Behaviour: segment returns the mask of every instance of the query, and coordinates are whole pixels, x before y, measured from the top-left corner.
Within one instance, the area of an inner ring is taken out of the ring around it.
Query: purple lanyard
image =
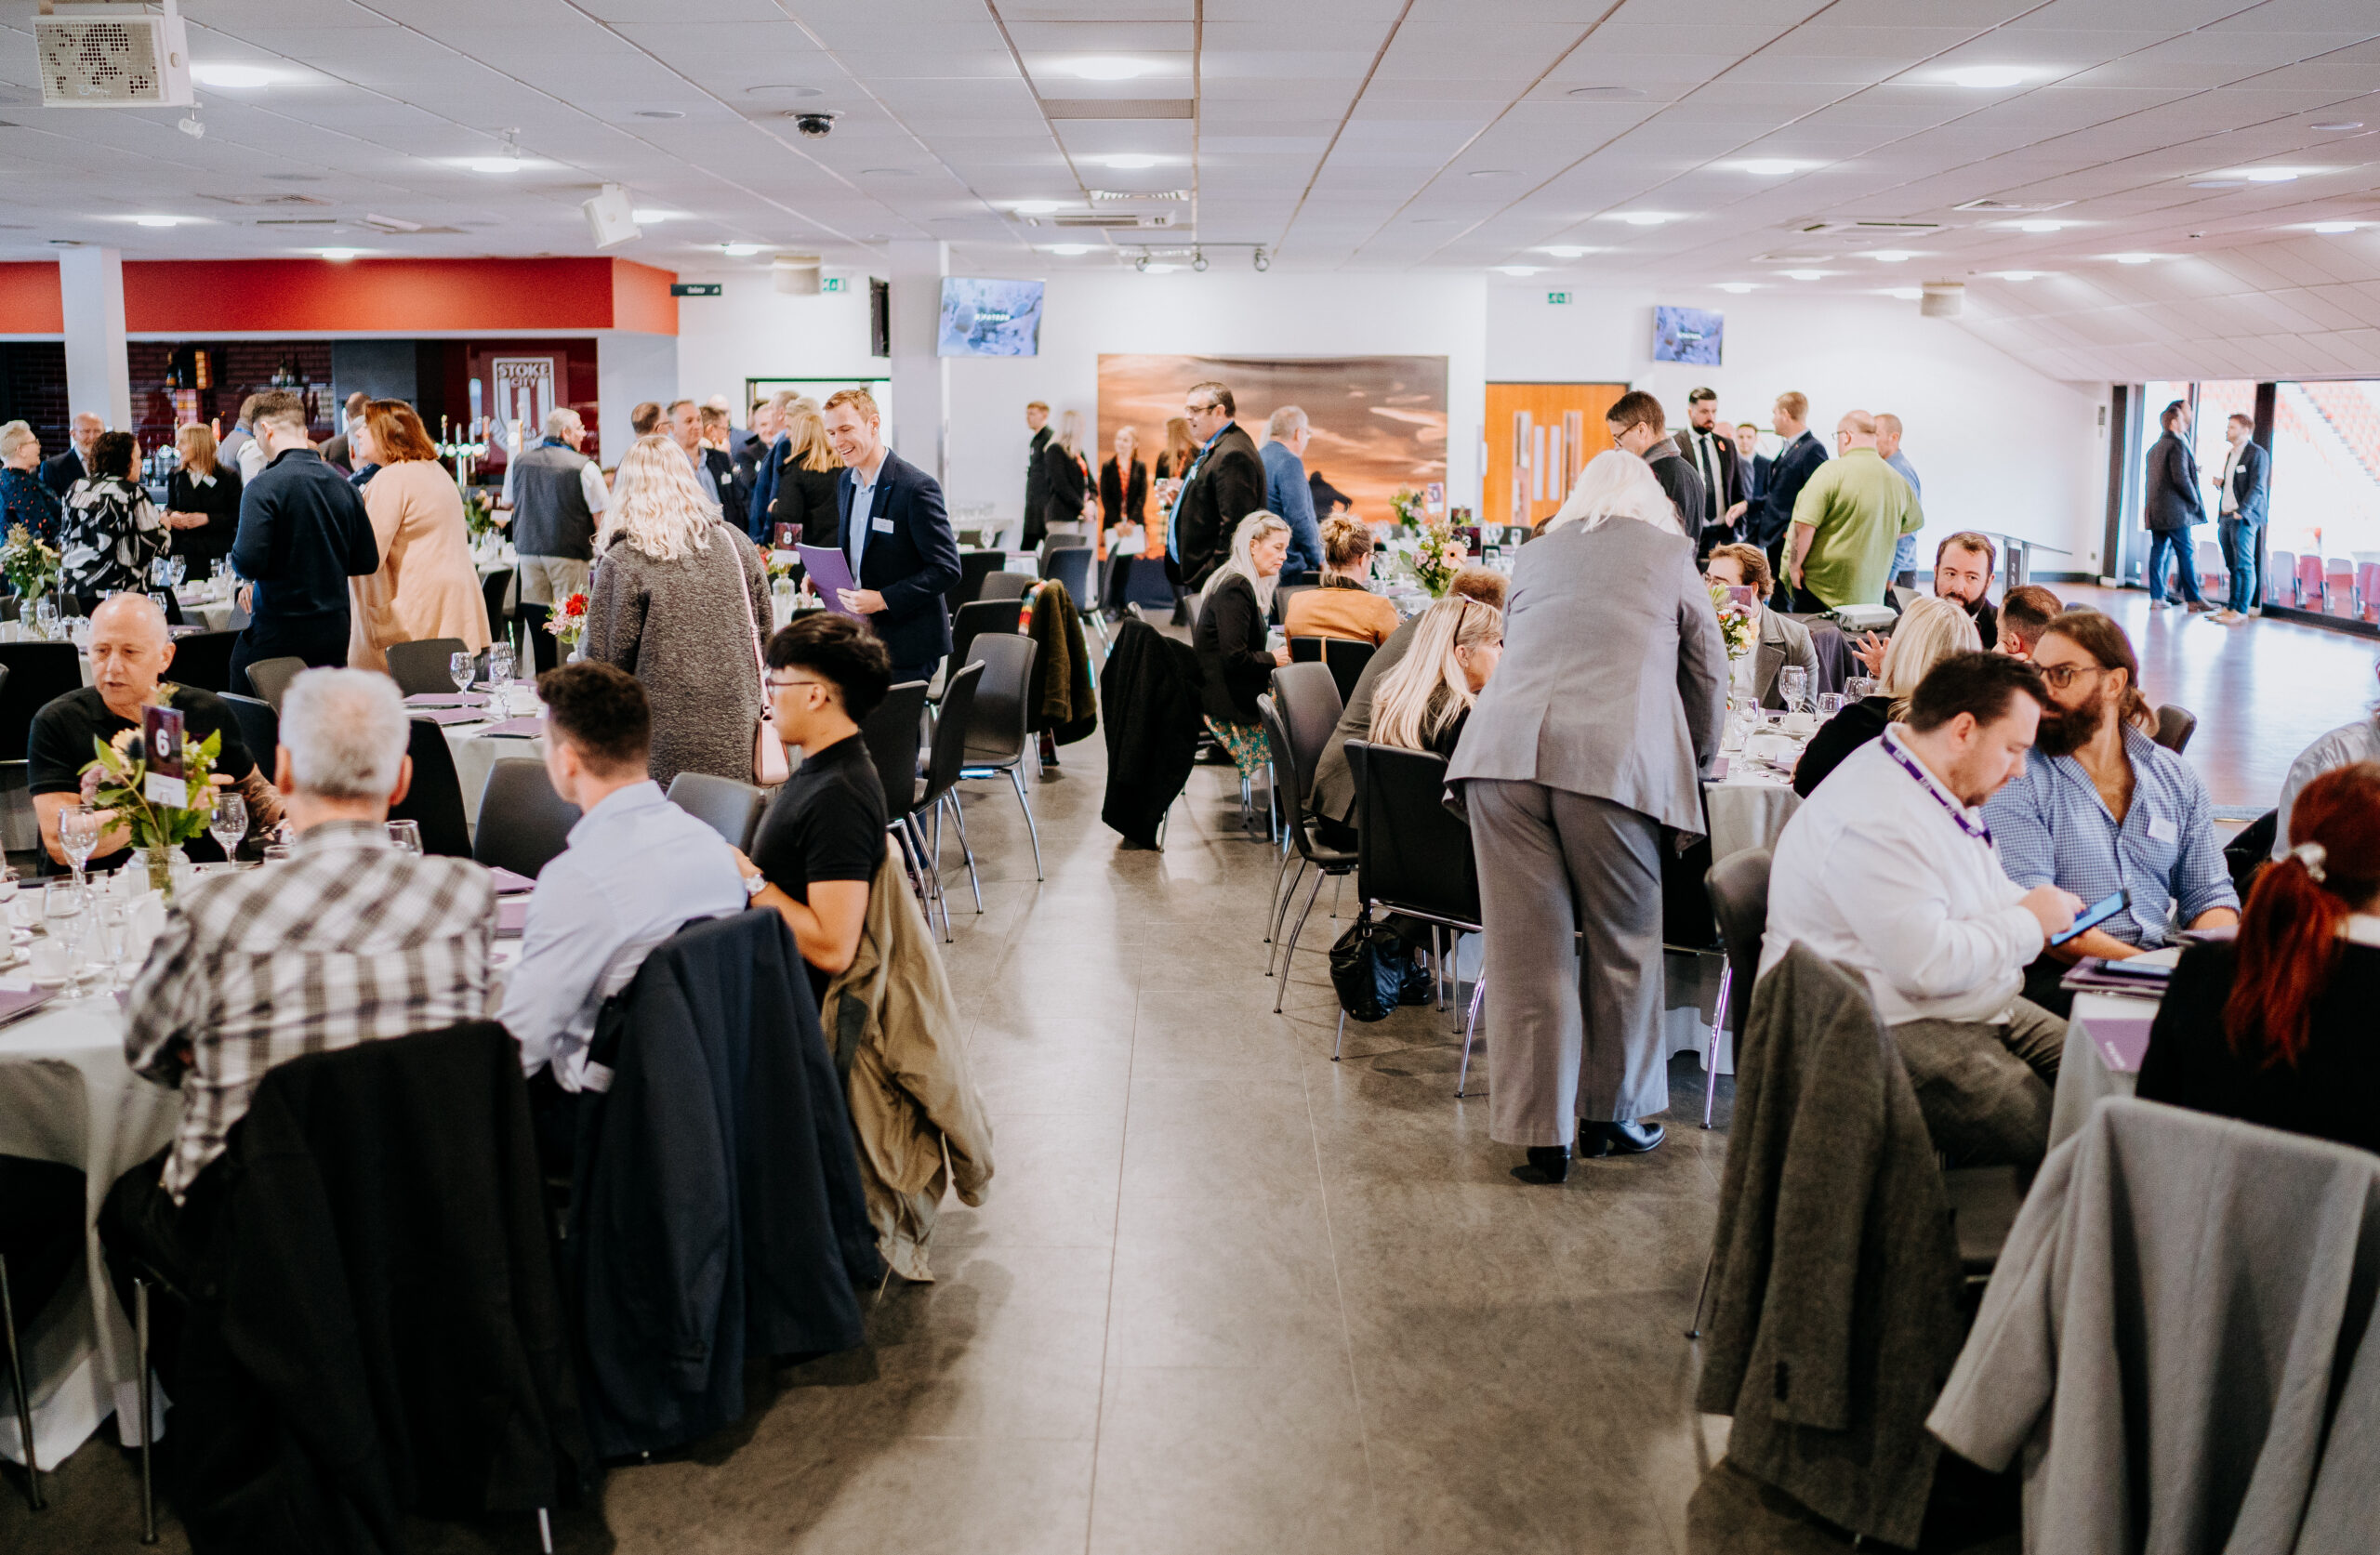
[[[1940,805],[1964,834],[1991,848],[1993,841],[1989,826],[1971,818],[1966,812],[1945,797],[1921,766],[1887,736],[1879,739],[1888,755]]]

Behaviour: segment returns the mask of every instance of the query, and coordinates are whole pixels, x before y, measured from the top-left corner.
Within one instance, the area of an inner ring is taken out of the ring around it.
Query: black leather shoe
[[[1524,1182],[1541,1184],[1560,1184],[1567,1179],[1571,1157],[1569,1148],[1558,1145],[1550,1147],[1526,1147],[1527,1165],[1513,1169],[1513,1175]]]
[[[1408,1007],[1433,1005],[1436,996],[1436,980],[1425,962],[1408,962],[1401,985],[1399,1005]]]
[[[1658,1147],[1666,1136],[1662,1125],[1630,1120],[1592,1123],[1581,1120],[1580,1136],[1580,1154],[1595,1156],[1646,1153]]]

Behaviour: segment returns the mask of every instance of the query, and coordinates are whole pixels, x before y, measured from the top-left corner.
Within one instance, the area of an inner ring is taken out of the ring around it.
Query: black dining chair
[[[1357,887],[1362,906],[1417,918],[1455,937],[1484,932],[1476,866],[1468,826],[1444,807],[1447,760],[1438,755],[1351,740],[1345,747],[1358,792]],[[1470,1003],[1456,1098],[1463,1098],[1486,982],[1483,969]],[[1454,957],[1450,950],[1439,953],[1440,982]],[[1339,1042],[1343,1042],[1344,1008],[1339,1025]],[[1331,1057],[1341,1057],[1337,1041]]]
[[[31,722],[40,708],[55,698],[80,689],[83,683],[78,652],[71,642],[23,641],[0,644],[0,669],[7,670],[6,681],[0,681],[0,761],[21,762],[26,758]]]
[[[861,726],[862,737],[878,774],[885,800],[889,834],[899,840],[906,854],[919,865],[913,875],[930,921],[932,901],[922,864],[923,849],[910,836],[906,815],[917,793],[928,684],[920,680],[893,685]]]
[[[731,846],[747,852],[768,797],[764,789],[710,773],[681,772],[674,776],[666,795],[668,800],[711,827]]]
[[[1305,787],[1311,777],[1311,762],[1319,758],[1321,744],[1328,741],[1329,726],[1324,725],[1321,742],[1308,741],[1310,751],[1302,751],[1294,729],[1285,721],[1278,700],[1280,673],[1276,671],[1276,692],[1257,698],[1261,722],[1272,746],[1276,771],[1285,761],[1292,768],[1288,784],[1280,785],[1282,817],[1302,872],[1310,865],[1315,874],[1305,903],[1280,952],[1275,1014],[1281,1013],[1296,946],[1325,881],[1341,879],[1355,871],[1358,860],[1355,852],[1328,848],[1312,837],[1304,804]],[[1289,898],[1294,896],[1294,878],[1281,903],[1272,932],[1277,942],[1280,920],[1286,920]],[[1268,955],[1267,975],[1273,975],[1273,957]]]
[[[1018,603],[1012,599],[1005,600],[978,600],[962,607],[952,624],[953,646],[947,662],[950,665],[962,666],[972,661],[972,649],[977,638],[985,634],[1016,634],[1020,613]]]
[[[174,654],[166,678],[174,682],[221,694],[231,690],[231,656],[239,633],[230,630],[195,632],[177,639],[173,643]]]
[[[1723,1030],[1739,1036],[1763,951],[1771,855],[1765,848],[1740,850],[1712,865],[1704,880],[1726,957],[1705,1057],[1703,1129],[1712,1128],[1717,1079],[1718,1046]]]
[[[578,807],[561,798],[552,787],[542,760],[514,757],[496,761],[491,769],[482,798],[470,855],[483,865],[506,868],[533,880],[547,863],[566,849],[569,831],[582,816]]]
[[[969,663],[982,663],[985,671],[966,729],[964,778],[972,779],[1009,776],[1029,827],[1038,880],[1045,878],[1038,838],[1038,827],[1022,776],[1023,757],[1032,745],[1029,730],[1030,695],[1038,646],[1029,637],[985,633],[971,644]]]
[[[1037,580],[1028,574],[1005,570],[988,574],[983,579],[976,602],[1018,601],[1029,591]]]
[[[439,638],[395,644],[387,649],[388,671],[403,695],[452,693],[457,690],[449,668],[454,654],[469,652],[467,644],[458,638]]]
[[[935,720],[922,782],[912,784],[913,796],[904,813],[914,837],[924,841],[924,818],[930,810],[935,820],[927,870],[932,896],[942,904],[945,942],[951,939],[949,911],[940,875],[943,811],[946,807],[952,817],[979,915],[983,910],[980,883],[965,827],[962,797],[958,787],[966,768],[966,748],[985,667],[980,662],[964,665],[949,679]]]
[[[483,590],[491,639],[506,638],[510,618],[507,606],[517,570],[507,568],[489,573],[483,580]]]
[[[1269,620],[1273,625],[1279,626],[1286,622],[1289,604],[1291,599],[1300,594],[1313,590],[1319,586],[1313,584],[1291,584],[1284,582],[1276,586],[1273,597]]]
[[[443,727],[423,718],[409,720],[408,753],[412,761],[412,782],[403,799],[389,809],[389,820],[413,820],[419,824],[425,854],[466,858],[472,857],[471,837],[458,773]]]
[[[271,705],[256,698],[233,692],[224,692],[222,699],[231,711],[238,729],[242,745],[268,780],[271,777],[277,745],[277,715]]]
[[[2195,731],[2198,722],[2196,715],[2179,705],[2167,704],[2159,705],[2156,710],[2157,727],[2151,737],[2154,743],[2179,755],[2184,753]]]
[[[1092,590],[1091,572],[1095,552],[1090,546],[1069,546],[1052,549],[1044,560],[1044,579],[1064,587],[1091,632],[1099,639],[1104,652],[1109,646],[1105,623]]]
[[[1377,650],[1374,644],[1356,639],[1312,636],[1294,636],[1288,639],[1293,663],[1320,663],[1327,666],[1338,687],[1342,704],[1353,695],[1354,687]]]
[[[1293,665],[1277,668],[1272,673],[1270,692],[1284,725],[1297,744],[1297,750],[1269,745],[1273,783],[1277,787],[1284,767],[1289,771],[1301,802],[1310,797],[1315,770],[1342,709],[1335,688],[1323,666]],[[1283,888],[1293,890],[1305,867],[1293,845],[1292,832],[1285,827],[1280,840],[1282,856],[1269,903],[1265,943],[1275,943],[1285,914]],[[1312,730],[1319,720],[1319,734]]]
[[[20,1340],[86,1258],[86,1179],[84,1170],[70,1165],[13,1155],[0,1155],[0,1200],[11,1207],[0,1229],[0,1321],[31,1508],[38,1511],[46,1507],[29,1387]],[[64,1064],[39,1061],[60,1071],[60,1076],[80,1092],[81,1078]]]
[[[283,704],[289,683],[309,666],[301,657],[284,656],[253,662],[246,666],[246,674],[255,695],[269,703],[277,713]],[[446,683],[448,689],[453,689],[450,679]]]
[[[960,576],[945,594],[945,601],[954,617],[964,605],[976,601],[980,598],[985,578],[1004,570],[1008,554],[1003,550],[984,550],[960,553]]]

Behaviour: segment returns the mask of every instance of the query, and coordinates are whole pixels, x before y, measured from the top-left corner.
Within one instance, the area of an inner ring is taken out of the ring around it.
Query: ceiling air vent
[[[262,217],[256,220],[254,224],[260,227],[337,227],[339,223],[337,217]]]
[[[91,7],[93,14],[72,16],[39,15],[33,19],[45,107],[189,106],[193,100],[185,28],[171,0],[167,0],[162,16],[136,7]]]
[[[1818,219],[1793,224],[1790,230],[1804,235],[1846,235],[1899,236],[1932,233],[1943,230],[1943,224],[1935,222],[1856,219]]]
[[[204,197],[216,202],[248,207],[309,206],[324,206],[334,203],[326,198],[294,192],[274,192],[272,193],[235,195],[208,195]]]
[[[1172,212],[1140,213],[1114,213],[1061,214],[1028,219],[1031,225],[1046,225],[1073,230],[1128,230],[1170,228],[1173,221]]]
[[[1952,207],[1958,211],[1989,214],[2030,214],[2043,213],[2063,208],[2073,204],[2073,200],[2034,201],[2016,201],[1986,198],[1968,202]]]
[[[364,218],[364,224],[377,232],[390,235],[398,235],[456,233],[461,230],[451,226],[430,226],[376,214],[367,214]]]
[[[1141,202],[1186,203],[1190,197],[1188,190],[1176,190],[1147,191],[1124,191],[1094,190],[1089,191],[1089,197],[1092,203]]]

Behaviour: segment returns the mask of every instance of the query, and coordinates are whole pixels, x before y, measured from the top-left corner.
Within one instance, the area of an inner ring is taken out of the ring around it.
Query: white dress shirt
[[[875,493],[882,479],[887,459],[880,456],[872,472],[853,467],[852,472],[854,484],[851,509],[852,526],[845,549],[850,560],[854,587],[864,586],[861,582],[861,563],[872,520]]]
[[[237,464],[245,486],[253,482],[268,466],[269,461],[261,439],[251,437],[241,444],[237,455]]]
[[[1774,850],[1761,970],[1765,973],[1796,941],[1862,975],[1887,1026],[1922,1019],[1993,1022],[2004,1020],[2022,986],[2024,969],[2044,947],[2039,921],[2019,903],[2025,892],[2006,876],[1993,844],[1962,827],[1953,812],[1983,834],[1982,810],[1963,805],[1928,773],[1923,780],[1896,762],[1885,742],[1915,760],[1896,725],[1844,760],[1787,824]]]
[[[2239,510],[2233,478],[2244,441],[2230,443],[2220,478],[2219,515],[2236,515]]]

